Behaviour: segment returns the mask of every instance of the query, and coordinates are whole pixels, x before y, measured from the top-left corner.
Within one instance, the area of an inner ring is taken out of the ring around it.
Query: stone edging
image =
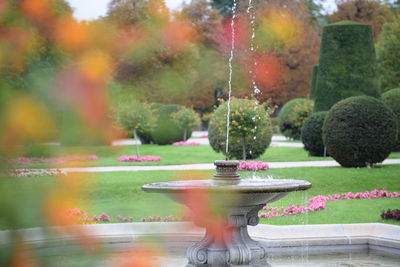
[[[278,226],[262,224],[255,227],[249,227],[249,232],[252,237],[265,245],[270,253],[291,253],[306,248],[308,253],[351,251],[374,250],[400,255],[400,226],[377,223],[368,223],[366,224],[340,224],[285,226]],[[90,235],[101,239],[104,244],[127,243],[134,243],[146,237],[161,237],[169,247],[184,249],[190,244],[199,240],[204,235],[204,230],[184,222],[171,222],[165,223],[153,222],[151,223],[124,223],[89,225],[75,226],[72,227],[82,227]],[[42,228],[36,228],[17,230],[23,237],[25,242],[35,247],[45,247],[59,243],[65,244],[72,240],[73,236],[66,234],[62,234],[63,227],[49,227],[47,233],[58,233],[53,235],[45,235]],[[0,246],[8,246],[12,231],[0,231]]]

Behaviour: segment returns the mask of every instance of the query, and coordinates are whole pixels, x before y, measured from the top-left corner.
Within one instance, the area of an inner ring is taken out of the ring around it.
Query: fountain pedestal
[[[252,239],[248,234],[247,225],[256,226],[259,221],[258,212],[265,204],[254,206],[235,208],[230,209],[225,225],[216,225],[212,223],[202,226],[206,228],[206,233],[203,239],[188,249],[187,256],[189,262],[187,267],[214,266],[258,266],[271,266],[266,262],[267,255],[266,251],[262,245]]]
[[[247,226],[256,226],[259,222],[258,212],[266,204],[277,200],[285,196],[291,191],[306,190],[312,186],[309,182],[301,180],[277,179],[241,179],[237,172],[238,161],[215,161],[217,171],[212,180],[191,180],[154,183],[142,186],[143,190],[147,192],[165,193],[175,200],[189,207],[193,214],[193,221],[198,226],[206,228],[205,237],[187,250],[188,263],[186,267],[220,267],[237,266],[260,267],[270,266],[267,262],[267,253],[264,247],[249,236]]]

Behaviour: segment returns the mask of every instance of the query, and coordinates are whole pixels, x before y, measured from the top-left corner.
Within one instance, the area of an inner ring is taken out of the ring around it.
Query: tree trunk
[[[185,127],[184,132],[183,141],[186,141],[187,139],[187,130]]]
[[[139,148],[139,141],[136,131],[136,130],[135,128],[133,132],[134,134],[134,138],[136,145],[136,153],[137,157],[140,157]]]
[[[242,151],[243,159],[245,162],[246,158],[246,142],[245,142],[246,140],[244,136],[242,139]]]

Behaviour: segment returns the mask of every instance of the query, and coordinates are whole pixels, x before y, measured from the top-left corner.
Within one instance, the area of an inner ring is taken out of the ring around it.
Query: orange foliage
[[[50,18],[51,12],[51,1],[49,0],[33,0],[35,1],[29,0],[23,0],[21,6],[22,9],[28,17],[40,21],[44,21]]]
[[[267,92],[276,87],[282,82],[284,78],[287,74],[284,66],[280,59],[272,54],[257,54],[253,58],[257,64],[252,66],[255,77],[256,84],[262,88],[263,88],[263,92]]]
[[[163,35],[163,40],[166,46],[171,47],[176,50],[182,50],[184,49],[191,43],[196,40],[196,33],[194,29],[187,22],[181,21],[176,21],[169,23],[166,28]]]
[[[88,29],[88,27],[85,23],[76,21],[73,17],[68,15],[61,18],[56,21],[54,36],[57,43],[64,49],[71,52],[79,52],[83,49],[87,48],[90,42],[91,33]]]

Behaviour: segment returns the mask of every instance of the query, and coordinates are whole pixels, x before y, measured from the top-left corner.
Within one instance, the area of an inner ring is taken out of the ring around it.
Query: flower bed
[[[346,193],[330,195],[326,196],[319,195],[311,198],[307,200],[308,206],[300,206],[300,204],[293,205],[291,204],[288,208],[276,207],[269,207],[268,205],[262,208],[268,212],[263,212],[259,214],[260,219],[261,218],[280,217],[290,215],[294,215],[308,212],[309,211],[313,211],[322,210],[326,209],[326,202],[331,201],[343,200],[352,199],[365,199],[388,198],[400,198],[400,193],[396,192],[389,193],[385,190],[378,190],[376,189],[370,192],[369,191],[354,193],[350,192]]]
[[[251,162],[241,161],[238,167],[239,172],[240,171],[253,171],[268,170],[269,168],[269,166],[267,162],[263,162],[259,161],[258,162],[250,161]]]
[[[160,161],[161,159],[160,157],[156,156],[122,156],[118,158],[119,163],[120,162],[145,162],[156,161]]]
[[[68,174],[60,169],[16,169],[8,172],[8,173],[10,176],[19,178],[26,177],[31,177],[50,176],[65,176]]]
[[[176,146],[197,146],[201,144],[197,142],[190,142],[182,141],[178,141],[180,142],[175,142],[171,145]]]
[[[16,165],[25,165],[42,163],[53,164],[64,164],[69,162],[73,162],[90,161],[96,160],[99,158],[95,155],[89,155],[85,156],[75,156],[55,157],[51,158],[33,157],[20,157],[16,159],[10,160],[10,163]]]
[[[386,212],[382,212],[381,217],[383,219],[391,219],[395,220],[400,221],[400,209],[390,210],[389,208]]]

